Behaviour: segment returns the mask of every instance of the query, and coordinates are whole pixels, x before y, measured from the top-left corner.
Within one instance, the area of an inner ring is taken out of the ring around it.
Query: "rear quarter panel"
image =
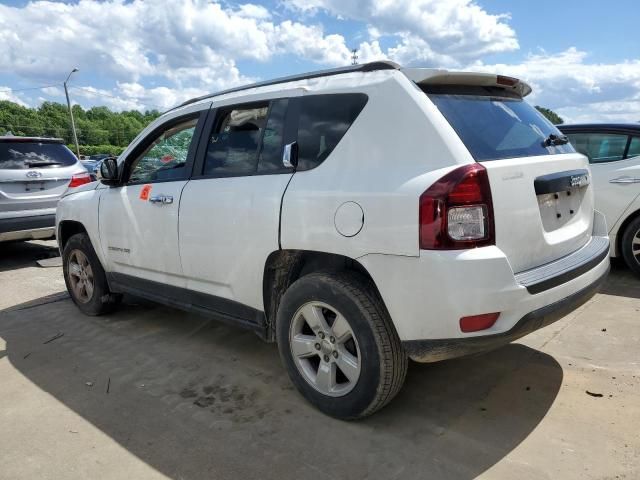
[[[436,108],[417,87],[399,72],[385,81],[357,89],[349,88],[318,92],[322,93],[363,92],[370,98],[363,110],[329,157],[315,169],[295,173],[285,194],[282,211],[281,244],[283,249],[303,249],[340,254],[352,258],[372,253],[419,256],[418,229],[419,196],[437,179],[458,165],[474,162],[453,130]],[[335,227],[335,215],[339,207],[346,202],[355,202],[363,209],[365,223],[359,233],[351,237],[342,236]]]

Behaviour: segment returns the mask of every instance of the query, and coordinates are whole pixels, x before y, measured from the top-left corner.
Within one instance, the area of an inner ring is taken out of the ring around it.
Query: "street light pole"
[[[64,88],[68,107],[70,116],[73,135],[76,148],[76,152],[79,160],[80,158],[80,152],[75,125],[72,109],[70,101],[67,87],[67,83],[72,74],[78,71],[78,68],[74,68],[70,73],[64,83]]]

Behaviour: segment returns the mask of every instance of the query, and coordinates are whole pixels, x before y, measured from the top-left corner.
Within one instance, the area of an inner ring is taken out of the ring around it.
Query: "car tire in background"
[[[630,269],[638,276],[640,276],[640,216],[638,216],[627,225],[623,233],[620,245],[622,256]]]
[[[105,272],[86,233],[79,233],[72,236],[65,245],[62,253],[63,271],[65,282],[69,293],[73,301],[83,313],[90,315],[99,315],[113,311],[121,299],[121,295],[110,293]]]
[[[341,419],[355,419],[367,416],[384,407],[398,392],[402,386],[406,375],[408,359],[386,309],[369,281],[355,272],[313,273],[296,280],[284,294],[278,309],[276,324],[276,334],[281,358],[293,383],[306,399],[326,414]]]

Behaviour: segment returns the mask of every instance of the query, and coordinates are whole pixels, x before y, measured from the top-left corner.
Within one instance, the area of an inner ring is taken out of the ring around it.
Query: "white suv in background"
[[[58,206],[57,225],[66,283],[73,300],[84,313],[95,315],[110,311],[125,291],[257,331],[266,341],[276,341],[291,380],[309,401],[327,414],[346,419],[366,416],[385,406],[402,387],[409,359],[430,362],[488,350],[509,342],[562,317],[591,297],[609,269],[607,228],[601,215],[593,210],[593,192],[586,158],[574,150],[554,127],[522,98],[530,92],[529,86],[513,77],[400,67],[387,61],[287,77],[192,100],[162,116],[140,134],[119,158],[104,160],[101,182],[71,190]]]

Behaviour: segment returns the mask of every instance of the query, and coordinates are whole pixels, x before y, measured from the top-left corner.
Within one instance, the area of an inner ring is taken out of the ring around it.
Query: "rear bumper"
[[[609,246],[604,219],[597,213],[591,239],[580,249],[558,260],[524,272],[514,273],[506,254],[495,246],[456,251],[422,250],[419,257],[370,254],[357,259],[372,277],[390,314],[401,341],[434,342],[447,345],[470,340],[474,351],[479,351],[484,342],[479,337],[509,337],[522,328],[518,324],[531,313],[555,305],[571,305],[564,300],[586,291],[604,277],[609,268],[608,250]],[[500,312],[497,320],[489,329],[473,332],[461,332],[460,318],[468,316],[492,313]],[[450,354],[437,358],[447,358],[464,350],[449,348]]]
[[[12,218],[0,218],[0,241],[38,239],[49,238],[55,236],[55,214],[31,216]]]
[[[605,236],[593,236],[587,244],[575,252],[562,258],[542,266],[519,273],[515,275],[516,281],[520,284],[526,287],[527,291],[532,294],[537,294],[558,286],[578,277],[601,263],[604,258],[608,257],[610,248],[609,239]]]
[[[592,283],[575,293],[563,299],[535,310],[523,316],[510,330],[497,334],[464,338],[403,341],[403,347],[410,358],[419,362],[433,362],[492,350],[516,340],[534,331],[549,325],[565,316],[589,300],[594,295],[605,280],[609,271],[608,266],[606,271]]]

